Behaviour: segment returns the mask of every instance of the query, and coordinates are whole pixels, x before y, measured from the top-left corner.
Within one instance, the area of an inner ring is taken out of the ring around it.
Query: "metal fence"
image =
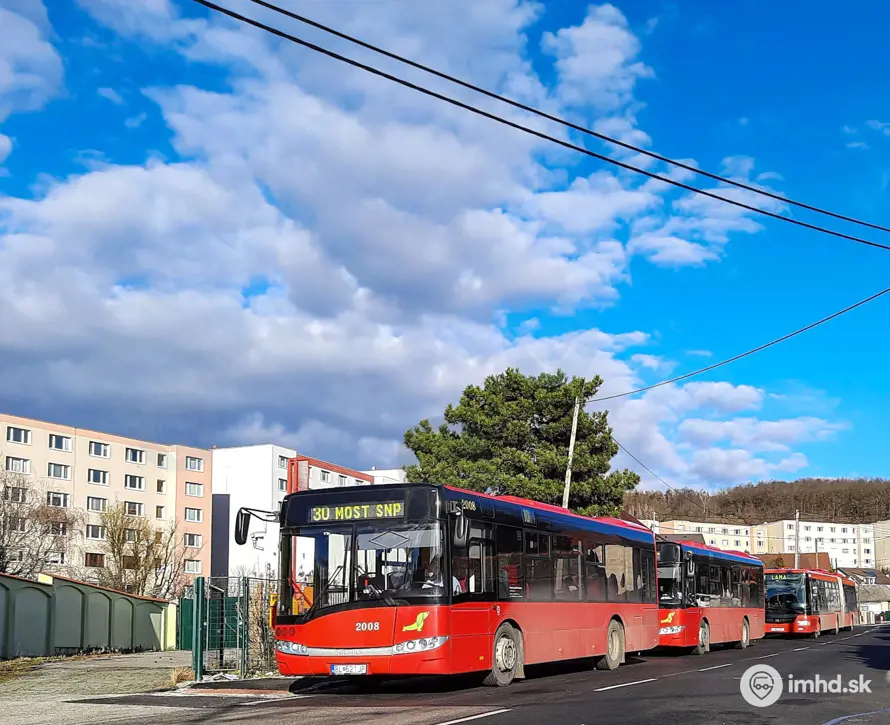
[[[191,649],[196,680],[209,673],[231,673],[243,677],[276,670],[274,632],[270,624],[270,611],[276,586],[275,580],[246,577],[198,577],[181,602],[179,630],[183,635],[180,645],[183,649]]]

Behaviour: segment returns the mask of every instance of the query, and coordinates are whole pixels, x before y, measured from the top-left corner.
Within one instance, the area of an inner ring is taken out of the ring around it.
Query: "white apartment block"
[[[827,552],[834,567],[872,567],[876,565],[876,532],[874,524],[851,524],[800,520],[797,524],[793,518],[766,523],[758,527],[766,530],[769,553],[806,553]]]
[[[890,568],[890,520],[884,520],[873,523],[874,530],[875,552],[876,554],[874,566],[879,569]]]
[[[372,477],[375,485],[384,484],[405,483],[409,482],[404,468],[380,469],[373,467],[370,470],[362,471],[362,473]]]
[[[656,533],[677,535],[690,534],[701,534],[704,538],[707,545],[724,550],[737,551],[748,553],[753,553],[751,536],[753,527],[745,525],[735,524],[712,523],[686,520],[659,521]]]
[[[373,478],[361,472],[316,459],[298,455],[295,450],[272,444],[260,444],[247,446],[212,449],[213,477],[212,481],[213,509],[212,550],[210,567],[212,576],[228,576],[244,574],[260,577],[278,576],[278,524],[251,519],[247,543],[241,547],[234,542],[234,528],[237,511],[242,507],[268,511],[277,511],[284,496],[293,490],[318,489],[374,484]]]
[[[28,495],[46,496],[47,504],[84,512],[84,531],[65,531],[64,549],[57,558],[56,570],[68,569],[85,572],[87,578],[92,570],[104,566],[103,543],[105,536],[100,515],[110,505],[122,501],[131,515],[148,518],[160,528],[167,529],[174,521],[186,551],[185,573],[195,575],[208,572],[210,557],[210,504],[211,460],[209,451],[185,446],[162,444],[0,413],[0,456],[3,469],[24,475],[32,490]]]

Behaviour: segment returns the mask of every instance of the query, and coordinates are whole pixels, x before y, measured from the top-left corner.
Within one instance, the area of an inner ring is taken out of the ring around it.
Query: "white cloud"
[[[722,440],[728,440],[734,447],[742,447],[749,451],[790,451],[792,445],[805,442],[830,440],[839,431],[844,429],[847,425],[813,417],[804,417],[771,421],[747,417],[727,420],[711,420],[696,418],[687,418],[680,423],[678,430],[681,439],[698,445],[713,444]]]
[[[125,102],[122,96],[113,88],[104,87],[97,90],[98,95],[108,100],[115,105],[124,105]]]
[[[871,129],[877,131],[885,135],[890,135],[890,122],[884,122],[876,120],[870,120],[865,123]]]
[[[45,8],[40,0],[32,0],[28,3],[17,2],[9,6],[0,7],[0,124],[12,112],[34,111],[40,108],[59,90],[63,76],[62,62],[54,47],[46,38],[47,23]]]
[[[864,142],[858,141],[853,142],[848,142],[846,145],[847,148],[852,149],[856,149],[865,150],[869,148],[868,144]]]

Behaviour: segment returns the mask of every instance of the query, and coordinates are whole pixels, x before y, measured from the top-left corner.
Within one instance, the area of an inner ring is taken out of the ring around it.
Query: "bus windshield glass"
[[[443,535],[438,522],[397,523],[389,525],[376,522],[301,527],[282,537],[282,589],[279,600],[279,616],[302,615],[335,606],[362,602],[393,606],[397,604],[432,603],[446,594],[443,567]]]
[[[806,613],[806,599],[805,575],[801,573],[767,573],[765,577],[766,587],[766,609],[792,613]]]
[[[659,601],[660,606],[667,608],[683,606],[683,595],[682,579],[683,573],[681,559],[681,548],[678,544],[670,543],[659,543],[657,550],[658,564],[657,569]]]

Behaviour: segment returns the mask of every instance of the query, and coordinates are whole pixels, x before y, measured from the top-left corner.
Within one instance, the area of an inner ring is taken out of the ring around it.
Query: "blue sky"
[[[205,445],[276,441],[353,466],[387,465],[405,460],[399,441],[403,430],[457,398],[463,387],[511,364],[531,373],[560,366],[573,374],[604,376],[603,394],[622,392],[739,353],[883,289],[887,253],[730,209],[539,142],[239,26],[185,0],[80,0],[70,3],[6,0],[0,10],[0,313],[0,408],[10,412],[145,437]],[[759,2],[707,3],[536,4],[509,0],[425,4],[356,1],[282,3],[381,45],[626,140],[807,202],[888,226],[890,99],[881,33],[889,12],[878,4],[805,15]],[[610,406],[616,437],[661,475],[674,483],[713,488],[764,478],[884,474],[881,438],[889,387],[882,374],[889,347],[881,323],[890,300],[882,300],[779,347],[703,377]],[[353,55],[357,52],[246,2],[222,4]],[[886,243],[890,236],[760,200],[766,208]],[[577,142],[563,130],[481,100],[483,106]],[[662,173],[667,169],[609,148],[608,153]],[[405,70],[376,58],[361,56],[400,74]]]

